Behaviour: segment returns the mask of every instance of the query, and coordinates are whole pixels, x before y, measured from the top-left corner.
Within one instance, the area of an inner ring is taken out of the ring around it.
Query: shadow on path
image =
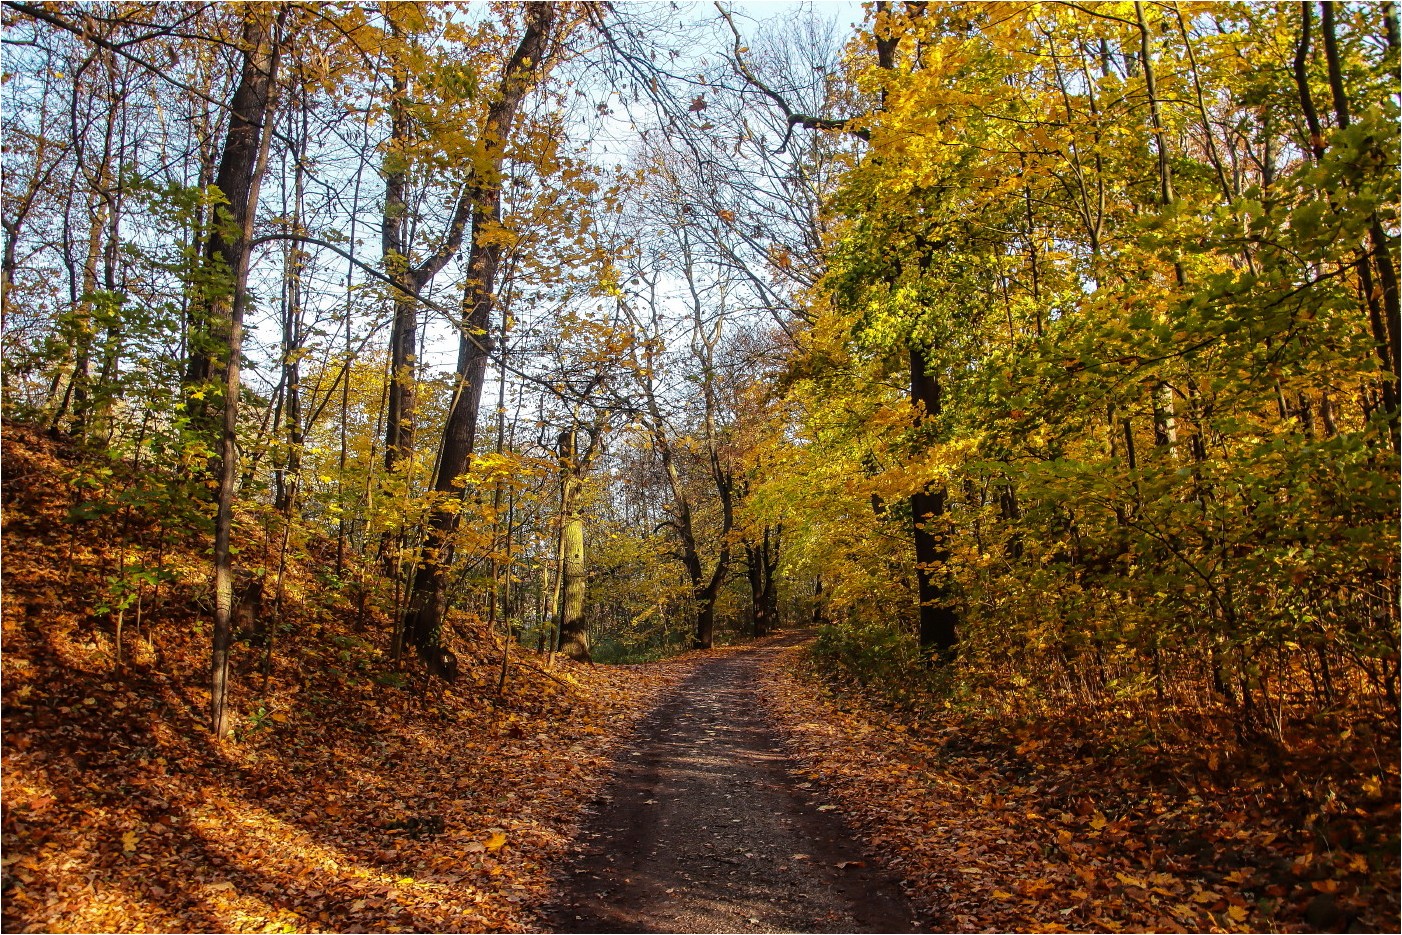
[[[644,719],[630,748],[622,753],[610,786],[595,802],[596,814],[587,821],[560,882],[560,900],[545,913],[548,924],[557,932],[919,932],[912,910],[892,879],[870,864],[857,840],[837,815],[820,809],[784,754],[757,683],[766,655],[809,634],[786,634],[753,649],[721,655],[705,663]]]

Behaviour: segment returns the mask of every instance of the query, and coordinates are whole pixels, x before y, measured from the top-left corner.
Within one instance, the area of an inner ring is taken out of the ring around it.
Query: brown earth
[[[774,654],[804,637],[792,634],[740,651],[721,651],[703,663],[643,719],[608,788],[598,798],[561,878],[561,891],[546,917],[556,932],[906,932],[922,930],[897,883],[876,867],[832,804],[820,800],[782,750],[780,736],[768,712],[759,674]]]

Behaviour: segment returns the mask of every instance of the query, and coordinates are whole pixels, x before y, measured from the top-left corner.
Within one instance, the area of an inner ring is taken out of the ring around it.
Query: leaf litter
[[[538,927],[553,873],[635,722],[706,654],[642,666],[585,666],[528,655],[512,667],[504,695],[494,697],[500,642],[471,618],[454,621],[466,682],[421,700],[383,676],[384,620],[308,600],[292,602],[292,633],[279,640],[267,692],[256,691],[255,653],[239,649],[233,707],[244,715],[234,740],[214,741],[205,728],[208,598],[207,568],[194,537],[164,558],[177,580],[126,641],[123,666],[116,666],[110,616],[94,609],[111,566],[112,519],[70,522],[80,465],[75,452],[35,431],[5,423],[4,626],[3,925],[10,931],[523,931]],[[822,681],[795,648],[765,670],[766,692],[794,759],[802,764],[794,783],[845,816],[928,915],[949,931],[1396,931],[1398,910],[1398,777],[1396,738],[1352,735],[1263,758],[1187,737],[1126,746],[1108,725],[1070,714],[1042,724],[969,715],[924,719]]]
[[[534,911],[615,748],[658,694],[686,674],[690,661],[638,666],[587,666],[559,660],[551,673],[534,653],[511,668],[503,697],[495,697],[500,643],[481,626],[459,618],[455,645],[466,675],[456,686],[418,701],[413,692],[375,681],[387,626],[383,620],[358,621],[352,609],[293,601],[291,633],[279,638],[267,692],[259,691],[259,652],[236,645],[233,710],[242,714],[233,740],[216,741],[206,728],[209,588],[197,540],[166,560],[183,574],[137,632],[127,631],[123,666],[115,665],[110,616],[92,611],[110,566],[111,521],[95,520],[72,530],[66,515],[76,500],[77,455],[41,433],[5,424],[4,637],[3,916],[6,931],[201,931],[264,932],[523,931],[535,926]]]
[[[804,787],[811,782],[836,804],[889,870],[899,875],[916,906],[945,931],[1397,931],[1399,890],[1397,738],[1360,737],[1323,736],[1253,755],[1199,735],[1145,745],[1125,744],[1115,724],[1074,713],[1019,724],[989,715],[918,716],[880,704],[859,688],[826,682],[796,647],[766,670],[766,690]]]

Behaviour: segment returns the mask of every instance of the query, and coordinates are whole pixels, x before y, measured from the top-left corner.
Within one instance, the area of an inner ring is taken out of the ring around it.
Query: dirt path
[[[814,799],[783,753],[757,684],[758,669],[779,642],[706,661],[645,719],[632,746],[622,756],[611,784],[595,802],[596,813],[586,824],[571,863],[565,868],[559,902],[547,911],[547,922],[557,932],[920,932],[909,906],[894,882],[870,864],[859,843],[830,806]]]

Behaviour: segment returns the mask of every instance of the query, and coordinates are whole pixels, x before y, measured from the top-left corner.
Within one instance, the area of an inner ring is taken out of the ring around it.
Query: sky
[[[864,20],[863,4],[857,0],[738,0],[727,5],[733,10],[742,33],[751,34],[763,23],[790,17],[802,10],[811,10],[822,18],[835,21],[852,33]],[[441,373],[452,369],[457,356],[458,337],[455,330],[433,312],[424,315],[424,362],[430,372]],[[602,132],[602,127],[595,127],[596,140],[610,140],[592,157],[601,165],[621,164],[626,161],[637,134],[631,127],[626,108],[619,107],[616,118],[606,118],[602,124],[613,124],[612,132]],[[678,4],[678,14],[688,19],[703,20],[717,19],[712,2],[696,1]],[[452,269],[441,274],[437,285],[445,290],[457,280]],[[487,385],[495,386],[496,368],[492,365]],[[449,290],[443,298],[450,307],[455,306]],[[722,45],[728,45],[728,37],[723,37]],[[724,29],[717,21],[714,28]],[[616,94],[604,97],[616,99]],[[681,284],[674,284],[679,292]]]
[[[730,5],[741,31],[749,36],[759,31],[760,24],[794,16],[802,10],[809,10],[852,31],[864,20],[863,4],[854,0],[738,0]],[[419,319],[423,334],[423,362],[429,375],[440,375],[451,370],[457,356],[457,331],[437,313],[424,308]],[[371,172],[363,194],[361,226],[356,235],[362,240],[362,252],[372,261],[378,242],[377,187]],[[601,166],[626,160],[637,134],[628,122],[627,108],[619,107],[616,133],[601,134],[614,139],[594,156]],[[438,275],[430,294],[447,308],[457,308],[463,256]],[[247,377],[260,392],[270,392],[278,378],[277,367],[261,354],[250,361]],[[260,321],[251,322],[254,339],[266,347],[276,348],[280,333],[270,307]],[[679,3],[677,15],[688,20],[712,20],[721,29],[711,2]],[[320,259],[327,282],[345,281],[341,263],[335,257],[325,256]],[[269,254],[260,265],[271,276],[276,276],[278,264]],[[497,375],[493,366],[487,385],[494,388]],[[387,335],[387,328],[372,343],[380,347]],[[728,36],[719,36],[722,48],[729,43]],[[328,293],[333,305],[339,300]]]

